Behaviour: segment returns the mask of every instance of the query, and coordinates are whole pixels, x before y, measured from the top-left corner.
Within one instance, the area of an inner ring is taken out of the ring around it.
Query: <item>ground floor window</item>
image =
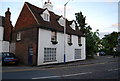
[[[81,59],[81,49],[75,49],[75,59]]]
[[[44,62],[52,62],[56,61],[56,48],[44,48]]]

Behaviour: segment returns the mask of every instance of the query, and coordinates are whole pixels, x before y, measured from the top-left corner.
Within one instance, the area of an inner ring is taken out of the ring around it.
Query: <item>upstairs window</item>
[[[75,25],[76,27],[74,20],[70,26],[74,31],[75,29]]]
[[[68,35],[68,44],[71,45],[72,45],[72,36],[70,35]]]
[[[41,16],[45,22],[46,21],[49,22],[50,20],[50,14],[48,10],[46,9],[41,15]]]
[[[18,31],[16,40],[19,41],[21,40],[21,32],[19,32]]]
[[[45,21],[49,21],[50,20],[49,15],[50,14],[44,13],[44,19]]]
[[[53,44],[57,44],[58,43],[57,40],[57,32],[56,31],[52,31],[51,34],[51,41]]]
[[[65,23],[65,19],[62,17],[60,17],[58,21],[59,24],[64,27]]]
[[[78,36],[78,45],[81,46],[82,46],[81,42],[81,38],[82,37]]]

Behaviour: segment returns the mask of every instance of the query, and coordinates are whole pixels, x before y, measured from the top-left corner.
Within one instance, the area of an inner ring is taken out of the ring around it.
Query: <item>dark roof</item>
[[[62,16],[57,15],[53,12],[48,10],[50,14],[50,22],[48,22],[44,21],[40,15],[47,9],[43,9],[35,6],[27,2],[24,3],[28,5],[28,7],[29,7],[36,18],[39,24],[39,26],[37,26],[45,29],[48,29],[57,31],[62,32],[64,31],[64,27],[59,24],[58,21],[58,19]],[[69,34],[78,35],[82,35],[82,31],[81,33],[77,28],[77,30],[73,30],[70,26],[70,23],[71,25],[73,21],[68,21],[66,18],[66,32]]]

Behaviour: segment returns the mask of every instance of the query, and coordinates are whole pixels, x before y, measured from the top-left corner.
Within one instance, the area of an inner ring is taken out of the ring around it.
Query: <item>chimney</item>
[[[11,14],[10,9],[9,7],[5,13],[5,22],[4,33],[4,37],[3,37],[5,41],[9,41],[10,43],[11,39],[13,27],[12,24],[10,20],[11,18]]]
[[[5,18],[10,21],[11,14],[10,9],[9,7],[5,13]]]
[[[53,6],[51,2],[50,1],[50,0],[47,1],[49,2],[45,2],[43,6],[43,9],[47,8],[48,10],[53,11]]]

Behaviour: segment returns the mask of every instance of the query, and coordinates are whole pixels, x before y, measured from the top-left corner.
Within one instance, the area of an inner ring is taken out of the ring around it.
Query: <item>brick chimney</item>
[[[11,21],[10,22],[11,17],[11,13],[9,7],[5,13],[5,21],[4,34],[4,39],[5,41],[9,41],[10,42],[12,37],[10,36],[12,36],[12,32],[13,28]]]

